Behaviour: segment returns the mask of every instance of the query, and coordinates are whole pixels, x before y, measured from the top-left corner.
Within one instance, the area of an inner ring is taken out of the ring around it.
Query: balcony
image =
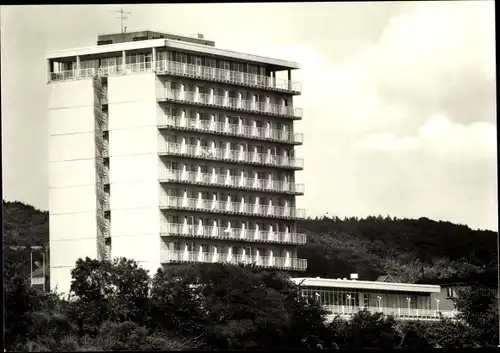
[[[183,63],[172,61],[156,61],[156,70],[157,74],[168,74],[174,76],[178,76],[203,79],[209,81],[218,82],[274,91],[295,94],[300,94],[302,89],[300,82],[283,79],[273,78],[266,76],[236,71],[197,65]],[[57,72],[51,72],[49,76],[50,81],[61,81],[83,79],[92,77],[96,75],[103,77],[137,73],[152,72],[152,62],[140,62],[132,64],[107,66],[98,68],[91,68],[76,70],[68,70]]]
[[[92,68],[86,68],[88,69],[72,70],[68,70],[57,72],[51,72],[50,75],[50,81],[58,81],[77,80],[82,79],[91,78],[95,76],[97,72],[96,69]]]
[[[213,134],[241,137],[252,139],[270,141],[297,145],[301,145],[303,142],[303,134],[299,133],[292,133],[280,130],[263,128],[246,125],[231,124],[212,121],[200,120],[184,118],[176,116],[160,116],[157,123],[159,128],[169,128],[173,129],[194,131]]]
[[[165,209],[174,209],[192,211],[241,215],[263,217],[269,218],[292,219],[299,219],[305,217],[305,210],[287,206],[268,206],[257,204],[253,204],[242,202],[221,201],[198,198],[199,199],[160,195],[160,208]]]
[[[210,186],[217,186],[222,188],[226,188],[261,191],[264,192],[279,193],[293,195],[304,195],[304,184],[298,184],[274,180],[252,178],[246,177],[216,174],[191,172],[178,170],[167,170],[159,179],[160,182],[172,182],[197,185]]]
[[[207,238],[221,240],[236,240],[250,242],[268,243],[289,244],[294,244],[301,245],[306,243],[306,234],[299,233],[277,232],[265,231],[252,229],[236,228],[229,228],[205,226],[199,226],[183,224],[177,224],[161,223],[161,235],[170,236],[178,236],[203,239],[201,238]]]
[[[328,314],[332,318],[337,315],[338,315],[346,319],[350,318],[361,310],[366,309],[373,313],[379,312],[385,315],[390,315],[401,320],[440,320],[440,316],[451,318],[455,318],[456,312],[452,310],[439,311],[431,309],[424,309],[384,307],[367,307],[343,305],[327,305],[323,308],[331,313]]]
[[[106,67],[81,69],[77,70],[68,70],[57,72],[51,72],[49,76],[50,81],[59,81],[76,80],[81,79],[90,78],[96,75],[103,77],[116,76],[120,75],[137,73],[152,72],[152,62],[141,62],[132,64],[107,66]]]
[[[276,155],[259,153],[207,147],[183,144],[175,143],[167,143],[159,145],[159,155],[172,155],[207,160],[213,160],[241,164],[262,165],[280,168],[299,170],[303,168],[303,159],[298,159],[290,157],[281,157]]]
[[[220,82],[269,90],[293,93],[294,94],[300,94],[301,90],[301,86],[300,82],[291,81],[277,78],[275,79],[267,76],[259,75],[236,71],[184,63],[172,61],[156,61],[156,71],[159,75],[162,73],[177,76],[181,76],[193,78],[198,78],[210,81]]]
[[[223,253],[215,253],[205,252],[165,250],[161,252],[161,263],[184,262],[222,263],[227,263],[236,265],[241,264],[255,264],[256,266],[270,268],[276,268],[288,270],[305,271],[307,267],[307,260],[303,259],[250,255],[235,255]]]
[[[297,108],[270,103],[253,101],[236,98],[232,98],[224,96],[187,91],[167,88],[165,90],[163,98],[158,98],[158,101],[171,101],[185,103],[195,105],[200,105],[212,107],[216,107],[225,109],[261,114],[287,117],[295,119],[301,119],[304,111],[300,108]]]

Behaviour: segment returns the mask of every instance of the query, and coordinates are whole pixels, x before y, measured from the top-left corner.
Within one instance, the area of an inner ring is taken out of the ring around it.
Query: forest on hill
[[[358,273],[361,280],[375,280],[379,275],[388,274],[400,277],[403,281],[412,283],[426,279],[439,279],[453,277],[463,277],[476,273],[480,273],[496,268],[497,232],[485,230],[472,230],[468,226],[440,221],[434,221],[427,218],[413,219],[400,219],[392,217],[371,216],[364,219],[354,218],[341,219],[337,217],[309,219],[299,222],[299,231],[306,233],[308,237],[307,244],[299,249],[299,257],[308,258],[308,267],[306,275],[333,278],[348,278],[350,273]]]
[[[308,237],[307,244],[299,248],[299,257],[308,259],[308,269],[304,276],[336,278],[348,277],[352,273],[358,273],[361,280],[375,280],[379,275],[388,274],[399,276],[405,281],[414,282],[424,279],[432,279],[464,276],[485,271],[496,267],[496,233],[488,230],[473,230],[466,226],[447,222],[438,222],[426,218],[414,219],[400,219],[391,217],[371,216],[364,219],[354,218],[321,218],[301,220],[298,224],[298,231],[306,233]],[[4,254],[7,258],[15,257],[19,263],[19,271],[29,271],[29,250],[34,248],[34,260],[40,260],[42,250],[48,255],[49,229],[48,222],[49,218],[48,213],[21,202],[2,202]]]

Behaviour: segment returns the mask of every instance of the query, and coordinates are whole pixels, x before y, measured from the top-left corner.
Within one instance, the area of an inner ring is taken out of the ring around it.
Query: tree
[[[367,348],[390,349],[394,348],[402,341],[396,329],[396,322],[392,316],[386,317],[381,313],[371,313],[366,310],[362,310],[353,316],[351,321],[347,323],[346,334],[346,342],[349,348]]]
[[[432,324],[429,324],[429,322],[421,321],[410,321],[408,322],[401,322],[399,326],[399,330],[403,338],[401,343],[401,347],[407,349],[416,349],[420,350],[430,348],[434,345],[429,341],[429,333],[432,328]]]
[[[155,331],[164,334],[170,331],[182,337],[189,337],[193,338],[203,334],[207,318],[200,299],[200,286],[193,286],[192,278],[189,278],[189,272],[185,273],[180,273],[179,268],[176,269],[159,269],[152,280],[151,299],[151,329]]]
[[[146,270],[139,267],[135,261],[122,258],[116,259],[112,262],[93,260],[88,257],[84,260],[80,259],[76,262],[76,267],[71,271],[72,281],[70,289],[74,299],[69,304],[69,313],[74,321],[78,323],[80,334],[87,333],[93,335],[98,334],[100,325],[105,321],[118,322],[132,321],[140,325],[148,323],[150,310],[149,287],[150,279]]]
[[[16,346],[26,344],[32,333],[33,321],[32,313],[39,308],[38,293],[29,286],[23,278],[15,277],[10,281],[4,282],[5,304],[5,339],[6,349],[12,350]]]
[[[461,288],[457,290],[457,297],[455,301],[456,308],[458,312],[457,319],[462,320],[467,324],[470,329],[473,340],[478,344],[485,347],[494,347],[498,345],[498,321],[497,300],[493,291],[487,287],[479,286]]]
[[[301,341],[324,345],[328,338],[325,321],[326,312],[318,305],[300,297],[298,287],[283,274],[276,271],[264,271],[251,267],[237,266],[221,264],[194,264],[194,265],[170,267],[157,273],[153,281],[153,296],[155,312],[154,316],[163,327],[197,339],[204,348],[213,349],[267,349],[294,348],[305,345]]]

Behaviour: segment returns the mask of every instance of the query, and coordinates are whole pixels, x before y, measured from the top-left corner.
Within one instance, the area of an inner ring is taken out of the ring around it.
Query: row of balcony
[[[193,158],[209,160],[216,160],[241,164],[241,163],[257,165],[263,165],[281,168],[294,169],[298,170],[303,169],[304,163],[303,159],[299,159],[291,157],[283,157],[268,153],[268,154],[252,152],[232,150],[228,148],[224,149],[212,147],[207,147],[199,145],[190,145],[182,143],[176,143],[168,142],[159,146],[159,155],[170,155],[183,156]]]
[[[182,89],[172,89],[166,88],[164,92],[164,97],[159,97],[159,100],[174,101],[184,103],[217,107],[227,109],[270,115],[274,115],[288,117],[298,119],[302,118],[303,112],[302,108],[295,108],[292,106],[288,106],[267,102],[262,102],[246,100],[241,98],[232,98],[228,96],[222,96],[213,94],[201,93],[190,91],[186,91]]]
[[[441,315],[445,317],[452,318],[456,316],[456,311],[452,310],[447,310],[441,311],[430,309],[406,308],[400,308],[377,306],[372,307],[364,306],[342,305],[328,305],[323,308],[328,311],[330,316],[336,316],[338,315],[344,318],[348,318],[365,309],[373,313],[377,312],[389,316],[389,315],[399,319],[428,320],[439,320]]]
[[[284,79],[274,78],[267,76],[248,73],[205,66],[184,63],[166,60],[166,61],[156,61],[156,69],[157,73],[164,73],[172,75],[204,79],[204,80],[228,83],[232,84],[277,91],[290,92],[297,94],[301,92],[301,86],[300,82],[292,81]]]
[[[156,72],[159,73],[196,78],[217,82],[221,82],[275,91],[280,91],[298,94],[301,92],[301,83],[284,79],[273,78],[266,76],[223,69],[164,60],[156,62]],[[151,72],[153,65],[151,62],[140,62],[140,63],[102,67],[98,69],[92,68],[54,72],[50,73],[50,81],[72,80],[88,78],[97,75],[104,77],[143,72]]]
[[[275,268],[301,271],[305,271],[307,267],[307,260],[303,259],[253,255],[247,255],[223,253],[206,252],[182,251],[166,250],[161,253],[161,263],[184,262],[222,263],[227,263],[236,265],[240,264],[255,265],[259,267]]]
[[[297,184],[289,182],[265,179],[260,179],[247,177],[196,172],[177,170],[166,170],[159,178],[160,182],[173,182],[207,186],[215,186],[229,188],[251,190],[266,192],[281,193],[293,195],[304,195],[304,184]]]
[[[160,208],[207,212],[214,213],[236,214],[241,215],[288,219],[299,219],[305,217],[305,210],[287,206],[281,206],[265,205],[246,203],[242,201],[237,202],[201,199],[201,193],[198,199],[192,198],[161,195],[160,200]]]
[[[275,129],[258,127],[239,124],[233,124],[213,121],[203,120],[168,115],[158,117],[157,124],[159,128],[166,127],[184,130],[197,131],[207,133],[227,135],[260,140],[264,140],[299,145],[303,143],[303,133],[291,133],[287,131]]]
[[[278,232],[258,230],[253,229],[205,226],[183,224],[161,223],[161,235],[174,235],[186,237],[218,239],[223,240],[237,240],[251,242],[277,243],[284,244],[296,244],[300,245],[306,243],[306,235],[301,233]]]

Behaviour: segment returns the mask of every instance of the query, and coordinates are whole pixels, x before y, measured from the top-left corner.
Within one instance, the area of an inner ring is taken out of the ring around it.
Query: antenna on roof
[[[124,28],[123,21],[127,19],[128,19],[127,15],[132,15],[132,13],[131,12],[123,11],[123,8],[122,8],[118,11],[114,11],[120,13],[120,17],[116,17],[121,19],[121,34],[125,33],[124,32]],[[125,28],[126,30],[126,27]]]

